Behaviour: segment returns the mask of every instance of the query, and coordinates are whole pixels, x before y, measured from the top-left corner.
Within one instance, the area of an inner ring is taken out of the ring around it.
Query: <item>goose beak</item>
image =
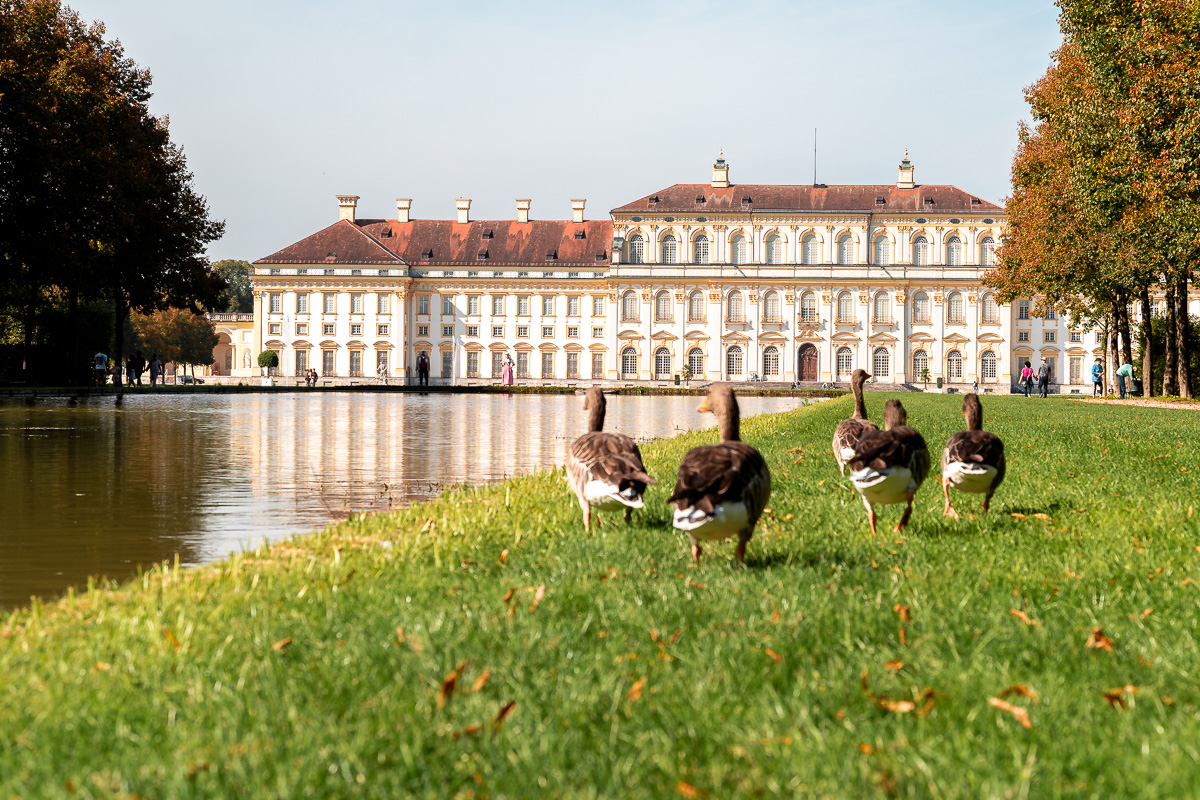
[[[700,413],[707,413],[709,410],[707,403],[707,396],[695,410]]]

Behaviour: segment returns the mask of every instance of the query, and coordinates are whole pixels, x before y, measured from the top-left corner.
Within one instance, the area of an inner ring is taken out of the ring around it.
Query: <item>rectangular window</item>
[[[442,336],[448,338],[454,336],[454,325],[442,325]]]
[[[1069,341],[1073,343],[1082,343],[1082,331],[1069,331]]]
[[[300,376],[306,374],[308,369],[308,350],[300,349],[295,351],[295,375]]]
[[[555,312],[554,296],[542,296],[542,316],[553,316]]]
[[[298,294],[296,300],[296,312],[299,313],[304,314],[308,313],[308,294]]]
[[[517,326],[516,332],[517,338],[527,338],[529,335],[529,326]]]
[[[441,378],[449,378],[453,377],[452,364],[453,355],[452,351],[447,350],[442,352]]]
[[[579,353],[573,352],[569,352],[567,355],[567,370],[566,377],[569,379],[579,379]]]
[[[504,335],[504,331],[503,326],[492,326],[492,338],[502,338]]]
[[[323,293],[323,312],[327,314],[336,314],[336,293]]]
[[[541,359],[541,377],[544,379],[550,379],[554,377],[554,354],[550,352],[543,352]]]
[[[567,298],[568,307],[567,312],[568,316],[576,317],[580,316],[580,298],[577,296],[571,296]]]
[[[419,295],[417,299],[417,313],[420,315],[429,315],[429,295]]]
[[[1056,331],[1043,331],[1044,340],[1043,338],[1044,343],[1054,343],[1056,340]]]
[[[593,296],[592,301],[592,316],[604,316],[605,312],[605,301],[603,297]]]
[[[350,358],[350,368],[349,372],[351,377],[362,377],[362,359],[363,351],[359,350],[351,350],[349,354]]]
[[[308,335],[308,323],[296,323],[296,334],[301,336]]]
[[[467,311],[468,315],[477,316],[480,314],[480,299],[478,295],[472,295],[467,297]]]
[[[360,323],[354,323],[356,324],[351,324],[350,329],[351,336],[357,337],[362,335],[363,325]]]
[[[386,294],[377,294],[377,314],[390,314],[390,296]]]
[[[516,377],[521,378],[529,378],[529,352],[517,352],[517,373]]]
[[[453,296],[442,296],[442,316],[454,316],[455,312]]]
[[[593,353],[591,361],[591,377],[594,379],[602,379],[604,375],[603,362],[603,353]]]
[[[281,335],[282,327],[282,323],[269,323],[269,335]]]
[[[542,338],[553,338],[554,334],[554,330],[553,326],[542,326]]]
[[[1082,358],[1078,357],[1071,357],[1069,361],[1069,379],[1071,384],[1082,384]]]
[[[529,296],[517,296],[517,316],[530,316],[530,300]]]
[[[470,325],[466,327],[466,337],[479,337],[479,326],[475,325]]]
[[[323,336],[331,336],[335,335],[335,324],[323,324]]]
[[[1097,331],[1095,334],[1095,344],[1101,345],[1104,344],[1104,333],[1101,331]]]
[[[1056,313],[1052,308],[1048,308],[1043,310],[1043,319],[1048,320],[1056,320]]]
[[[377,336],[385,337],[389,335],[389,324],[377,324]]]
[[[480,353],[473,351],[467,353],[467,378],[479,378],[479,367]]]
[[[333,376],[335,373],[335,359],[336,351],[332,350],[322,350],[322,375],[327,376]]]
[[[492,377],[497,378],[501,377],[501,372],[503,364],[503,353],[499,352],[492,352]]]
[[[417,328],[417,335],[420,337],[429,337],[429,325],[418,325]]]
[[[376,376],[385,377],[388,375],[389,363],[389,356],[388,351],[382,350],[376,350]]]
[[[364,295],[361,293],[352,293],[350,296],[351,306],[350,310],[352,314],[360,314],[364,313]]]
[[[1018,320],[1026,320],[1030,319],[1030,301],[1022,299],[1018,303]]]
[[[566,334],[568,338],[578,338],[580,329],[578,326],[568,326],[566,330]]]
[[[492,298],[492,317],[500,317],[504,316],[504,297],[500,295],[494,295]]]
[[[1026,330],[1022,330],[1017,332],[1017,342],[1030,342],[1030,332]]]
[[[269,298],[270,310],[271,313],[281,313],[282,307],[282,295],[279,293],[271,293]]]
[[[603,338],[604,334],[604,327],[592,327],[592,337],[599,339]]]

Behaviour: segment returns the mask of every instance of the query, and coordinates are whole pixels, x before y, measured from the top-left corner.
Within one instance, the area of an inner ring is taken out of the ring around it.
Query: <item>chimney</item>
[[[586,200],[584,199],[572,199],[571,202],[573,213],[573,221],[576,223],[582,223],[584,220],[584,211]]]
[[[897,189],[911,189],[915,188],[914,177],[914,167],[908,158],[908,151],[906,147],[904,159],[899,165]]]
[[[459,199],[456,201],[457,215],[457,220],[459,224],[465,224],[469,222],[469,211],[471,203],[471,199]]]
[[[516,199],[517,211],[517,223],[529,223],[529,211],[531,204],[531,199]]]
[[[337,197],[339,208],[339,220],[347,220],[354,222],[356,218],[356,207],[360,196],[338,195]]]
[[[728,173],[729,168],[723,157],[723,148],[713,166],[712,188],[727,188],[730,186]]]
[[[397,213],[397,218],[400,223],[408,223],[410,220],[410,211],[412,200],[410,199],[396,199]]]

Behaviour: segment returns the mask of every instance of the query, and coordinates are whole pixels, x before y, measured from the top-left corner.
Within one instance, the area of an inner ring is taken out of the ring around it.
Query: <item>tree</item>
[[[224,280],[227,286],[215,310],[231,313],[252,313],[254,309],[252,285],[249,278],[252,267],[249,261],[226,259],[214,262],[211,269]]]
[[[272,350],[266,350],[259,353],[257,359],[257,363],[260,369],[273,369],[279,367],[279,358],[278,353]]]
[[[135,341],[130,346],[141,348],[144,353],[159,356],[162,361],[192,367],[192,376],[194,381],[194,366],[213,364],[213,351],[220,340],[211,323],[204,315],[178,309],[167,309],[146,315],[132,314],[132,327]]]

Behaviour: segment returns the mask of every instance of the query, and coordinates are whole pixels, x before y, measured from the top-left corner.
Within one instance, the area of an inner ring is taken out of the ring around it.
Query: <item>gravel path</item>
[[[1172,402],[1141,398],[1135,398],[1126,400],[1112,399],[1089,399],[1081,399],[1077,402],[1101,404],[1130,405],[1145,407],[1150,407],[1192,411],[1200,410],[1200,403],[1192,402]]]

